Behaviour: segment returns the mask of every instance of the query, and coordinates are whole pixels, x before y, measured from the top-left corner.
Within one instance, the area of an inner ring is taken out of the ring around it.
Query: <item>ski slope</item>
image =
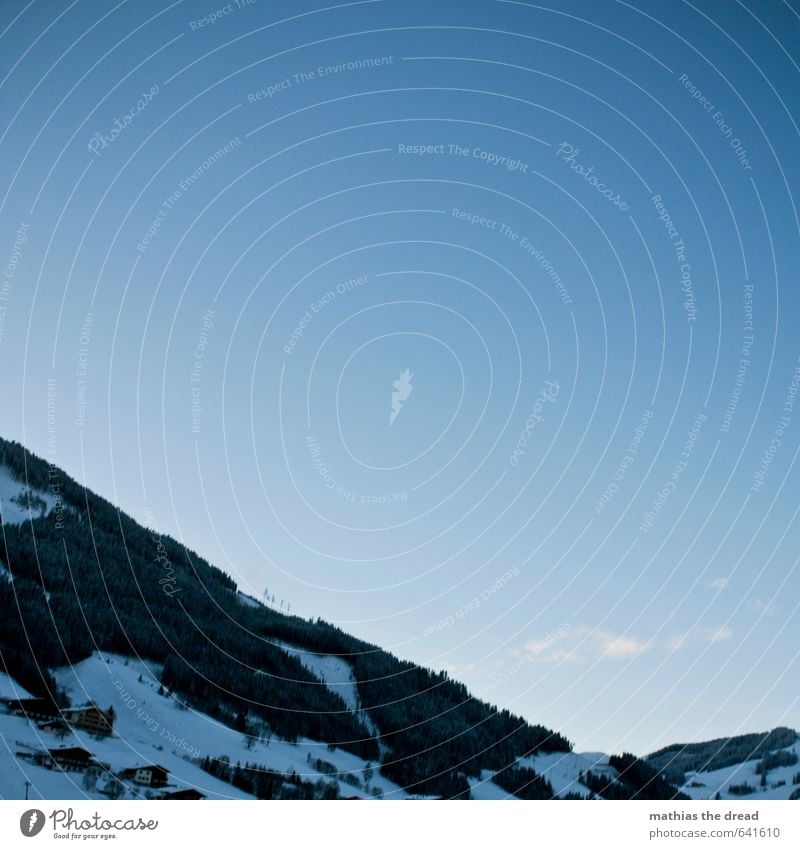
[[[4,465],[0,465],[0,516],[3,524],[19,524],[28,520],[31,516],[27,503],[24,499],[25,492],[29,490],[36,496],[42,499],[46,504],[45,514],[49,513],[55,505],[56,499],[52,493],[28,488],[25,483],[17,480],[13,477],[10,468]],[[22,505],[11,500],[23,495]],[[34,510],[33,517],[37,518],[42,514]]]
[[[800,740],[796,740],[794,744],[781,750],[798,755],[798,763],[790,766],[777,767],[768,771],[766,787],[760,787],[761,775],[755,772],[759,759],[755,759],[713,771],[686,773],[686,782],[680,789],[692,798],[702,800],[713,799],[718,792],[722,800],[742,799],[751,801],[787,799],[792,792],[798,789],[798,785],[793,785],[793,777],[800,772]],[[748,795],[739,795],[731,794],[728,789],[731,784],[738,785],[745,783],[754,787],[756,792]],[[776,787],[782,781],[783,785]]]
[[[470,790],[472,800],[487,801],[506,800],[521,801],[515,796],[508,793],[492,781],[494,773],[488,770],[482,770],[480,778],[469,778]]]
[[[15,681],[3,672],[0,672],[0,699],[20,699],[29,698],[32,696]]]
[[[587,797],[591,794],[589,789],[579,781],[579,775],[588,771],[613,778],[617,775],[616,771],[608,765],[608,755],[597,753],[554,752],[550,753],[539,753],[533,756],[519,759],[519,764],[530,768],[550,782],[555,796],[560,797],[571,793]]]
[[[333,693],[341,698],[349,710],[353,711],[370,734],[378,737],[378,730],[371,716],[361,708],[355,676],[350,665],[343,659],[337,656],[317,654],[277,640],[276,644],[289,654],[295,657],[319,680]],[[382,741],[378,743],[382,754],[387,750],[385,745]]]
[[[317,654],[276,640],[276,644],[289,654],[295,657],[319,680],[324,683],[329,690],[340,697],[351,711],[357,711],[360,705],[355,677],[349,664],[341,658],[336,656]]]
[[[169,694],[158,695],[160,667],[141,660],[103,653],[97,653],[76,666],[55,670],[57,684],[68,693],[72,705],[94,702],[104,709],[112,705],[115,711],[114,736],[98,740],[89,733],[74,730],[62,739],[24,719],[0,713],[0,798],[23,798],[25,781],[31,782],[30,798],[71,799],[104,797],[83,787],[81,773],[64,773],[33,765],[14,756],[16,751],[67,746],[83,746],[99,761],[108,764],[113,772],[143,764],[159,764],[170,772],[170,790],[194,787],[211,799],[253,797],[203,771],[196,761],[206,756],[229,758],[231,763],[257,763],[282,773],[296,772],[303,780],[337,782],[342,796],[365,798],[407,798],[405,790],[378,775],[377,765],[373,764],[373,778],[368,790],[362,785],[367,762],[341,749],[329,750],[325,743],[302,738],[296,744],[277,738],[253,743],[249,749],[247,737],[204,714],[187,708]],[[353,774],[362,782],[359,787],[312,769],[307,756],[329,762],[340,772]],[[128,783],[128,799],[143,795],[144,789]],[[0,686],[15,686],[8,678]]]
[[[194,787],[210,799],[245,799],[251,796],[201,770],[198,760],[204,757],[229,758],[231,763],[257,763],[281,773],[296,772],[303,780],[337,782],[342,797],[403,799],[411,797],[401,788],[379,775],[377,764],[371,764],[373,779],[366,787],[365,772],[370,765],[359,757],[339,749],[330,750],[325,743],[302,738],[296,743],[276,738],[254,741],[202,713],[186,707],[168,693],[159,694],[159,665],[121,656],[97,653],[78,665],[54,671],[59,686],[66,691],[73,706],[95,701],[102,709],[115,708],[114,736],[98,739],[86,732],[73,730],[62,737],[38,728],[36,723],[0,712],[0,799],[24,799],[26,781],[31,799],[102,799],[103,776],[94,790],[83,786],[83,774],[46,769],[19,758],[16,752],[74,746],[84,747],[113,772],[144,764],[158,764],[169,770],[169,791]],[[755,772],[757,759],[711,772],[689,773],[682,791],[694,799],[711,799],[719,792],[722,799],[786,799],[797,788],[792,779],[800,770],[800,763],[770,770],[766,788],[760,788],[760,776]],[[519,759],[519,765],[529,767],[550,782],[557,797],[569,794],[590,795],[578,776],[587,771],[614,777],[616,773],[603,753],[543,753]],[[356,687],[349,667],[343,659],[311,654],[287,645],[283,648],[310,664],[308,668],[325,684]],[[493,781],[493,772],[484,770],[479,778],[469,778],[473,800],[514,799]],[[9,676],[0,673],[0,698],[25,698],[30,695]],[[308,759],[325,761],[341,773],[357,778],[356,785],[313,768]],[[746,783],[756,788],[751,796],[735,796],[728,791],[729,785]],[[126,782],[126,798],[142,798],[147,789]],[[800,739],[784,751],[800,754]],[[358,703],[351,693],[348,706]]]

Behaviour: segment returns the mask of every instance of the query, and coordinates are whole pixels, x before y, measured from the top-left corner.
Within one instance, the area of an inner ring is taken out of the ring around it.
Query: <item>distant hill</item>
[[[800,792],[800,736],[791,728],[779,727],[767,732],[747,734],[697,743],[670,745],[646,757],[646,763],[693,798],[709,799],[718,796],[725,799],[753,796],[757,798],[798,798]]]

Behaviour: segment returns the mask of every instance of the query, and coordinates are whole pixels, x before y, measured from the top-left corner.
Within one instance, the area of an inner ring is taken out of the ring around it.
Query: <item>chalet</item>
[[[52,732],[62,737],[66,736],[72,732],[67,722],[63,719],[59,717],[42,722],[38,724],[39,729]]]
[[[77,728],[101,735],[109,735],[113,733],[113,726],[115,715],[111,707],[105,712],[93,703],[87,705],[65,709],[62,713],[64,719]]]
[[[40,766],[50,766],[52,762],[48,752],[45,750],[18,751],[15,754],[18,759],[27,761]]]
[[[56,768],[65,771],[86,771],[91,767],[97,765],[91,753],[84,749],[79,747],[67,747],[58,749],[50,749],[47,753],[50,761],[49,768]]]
[[[107,772],[110,768],[108,764],[97,762],[91,753],[80,747],[63,747],[48,750],[44,749],[29,751],[17,751],[16,756],[21,759],[27,760],[38,766],[65,771],[75,771],[84,772],[94,770]]]
[[[205,794],[193,788],[186,788],[178,791],[163,793],[155,798],[159,800],[202,800],[206,798]]]
[[[136,767],[124,769],[121,774],[122,779],[130,780],[139,785],[154,787],[162,787],[166,785],[168,781],[169,774],[167,769],[159,765],[145,765]]]
[[[3,702],[8,712],[13,715],[22,716],[30,720],[48,720],[60,717],[59,708],[51,701],[47,699],[35,698],[29,698],[27,699],[5,699]]]

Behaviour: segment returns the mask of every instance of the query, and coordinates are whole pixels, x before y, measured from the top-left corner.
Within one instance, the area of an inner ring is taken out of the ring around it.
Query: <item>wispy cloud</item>
[[[511,652],[517,657],[524,657],[527,663],[556,664],[561,663],[582,663],[601,659],[616,660],[630,660],[650,651],[674,652],[693,646],[701,646],[724,641],[733,638],[733,631],[728,627],[695,626],[684,632],[675,634],[665,640],[648,640],[630,633],[620,634],[605,628],[595,628],[582,624],[572,628],[562,628],[539,639],[530,640],[523,649]]]
[[[648,643],[632,635],[620,635],[606,629],[593,629],[586,625],[580,625],[574,628],[561,630],[543,638],[531,641],[525,646],[525,650],[536,662],[547,663],[573,662],[578,663],[597,658],[627,659],[638,655],[651,648]]]
[[[711,587],[720,590],[726,589],[729,585],[729,579],[726,577],[719,577],[711,581]]]
[[[633,636],[616,635],[607,631],[596,632],[595,636],[602,656],[614,658],[627,658],[635,656],[647,651],[651,646],[647,643]]]
[[[695,626],[687,631],[672,636],[666,645],[667,651],[677,651],[685,649],[693,645],[706,645],[727,640],[733,638],[733,632],[727,625],[715,628],[703,626]]]
[[[755,597],[750,602],[750,607],[757,613],[764,616],[773,616],[777,611],[776,605],[773,602],[767,601],[759,597]]]

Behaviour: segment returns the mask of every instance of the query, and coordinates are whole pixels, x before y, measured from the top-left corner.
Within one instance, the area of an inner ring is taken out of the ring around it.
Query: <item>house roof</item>
[[[140,764],[132,767],[126,768],[125,772],[129,771],[133,771],[143,769],[148,769],[156,771],[161,771],[168,774],[169,770],[167,768],[157,764]]]
[[[48,749],[49,753],[52,757],[62,757],[71,759],[90,760],[93,758],[92,754],[86,750],[80,747],[67,747],[65,748]]]
[[[29,698],[23,699],[10,698],[1,700],[10,708],[25,709],[45,709],[54,713],[58,713],[59,709],[52,701],[42,698]]]
[[[206,799],[206,795],[194,788],[185,788],[180,790],[162,794],[159,798],[163,800],[196,799]]]

